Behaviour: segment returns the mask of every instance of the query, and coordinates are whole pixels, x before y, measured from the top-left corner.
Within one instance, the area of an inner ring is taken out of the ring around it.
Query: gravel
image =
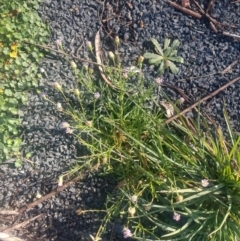
[[[129,4],[121,0],[102,1],[92,0],[77,0],[67,1],[45,0],[41,5],[39,13],[43,20],[50,23],[51,35],[49,40],[51,44],[58,39],[62,41],[64,48],[68,54],[88,59],[92,59],[84,43],[88,40],[93,42],[96,33],[101,25],[99,19],[111,19],[103,24],[101,38],[104,51],[113,51],[112,41],[116,34],[121,38],[121,44],[119,50],[124,66],[136,65],[138,56],[149,50],[149,38],[156,38],[161,44],[166,37],[181,40],[178,55],[184,57],[185,63],[179,66],[180,70],[176,76],[168,72],[163,75],[164,82],[182,89],[187,96],[194,102],[240,75],[240,60],[233,68],[232,72],[221,74],[223,70],[239,57],[240,47],[240,42],[232,38],[216,34],[211,30],[207,21],[192,18],[176,10],[164,1],[144,0],[128,0]],[[44,196],[57,187],[57,180],[60,174],[67,170],[76,162],[76,158],[84,151],[71,136],[64,133],[60,128],[62,121],[67,121],[63,115],[50,104],[42,99],[36,91],[32,91],[29,95],[29,99],[26,105],[22,106],[20,115],[23,127],[23,154],[32,153],[30,160],[23,160],[22,168],[14,168],[14,160],[9,160],[0,167],[0,209],[18,209],[35,200],[37,192]],[[101,215],[94,213],[88,213],[80,216],[75,213],[77,209],[102,209],[107,193],[114,189],[115,181],[112,177],[99,177],[90,173],[85,179],[71,186],[50,199],[38,205],[24,214],[19,221],[24,221],[41,213],[46,213],[44,217],[30,223],[26,229],[14,232],[13,234],[37,240],[90,240],[90,236],[95,234],[101,222]],[[55,54],[48,53],[39,66],[39,71],[44,70],[38,89],[57,102],[62,100],[59,94],[52,90],[50,84],[56,81],[60,83],[63,87],[72,88],[76,87],[76,81],[68,64]],[[224,119],[222,113],[224,102],[235,132],[240,132],[240,80],[201,106],[218,124],[224,127]],[[228,22],[236,25],[235,29],[228,28],[225,30],[240,35],[240,3],[228,4],[228,0],[216,1],[212,14],[219,22]],[[122,223],[117,219],[113,229],[110,224],[109,232],[102,240],[117,240],[114,234],[122,241],[121,234]],[[146,77],[152,82],[157,76],[155,69],[151,66],[144,64],[143,71]],[[171,99],[175,100],[182,96],[166,87],[167,92],[171,94]],[[0,227],[10,225],[5,222]],[[204,1],[198,1],[203,5]]]

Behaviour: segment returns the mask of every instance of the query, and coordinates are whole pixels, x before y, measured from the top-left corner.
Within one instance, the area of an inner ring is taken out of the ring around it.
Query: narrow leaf
[[[154,45],[155,46],[155,50],[160,54],[163,55],[163,51],[160,45],[156,39],[152,38],[151,41]]]
[[[167,49],[168,48],[170,43],[170,39],[166,38],[164,42],[164,49]]]
[[[167,61],[167,65],[170,69],[173,74],[177,74],[179,70],[174,63],[169,60]]]
[[[148,59],[152,59],[159,58],[159,55],[158,54],[150,53],[146,53],[142,56],[144,56],[144,58]]]
[[[168,60],[174,61],[175,62],[184,63],[184,59],[182,57],[178,56],[174,57],[168,57]]]

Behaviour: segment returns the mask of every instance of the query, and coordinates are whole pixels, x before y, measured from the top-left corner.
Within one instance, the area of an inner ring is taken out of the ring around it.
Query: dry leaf
[[[182,4],[181,2],[182,7],[186,8],[189,7],[190,7],[190,0],[182,0]]]
[[[160,103],[166,110],[166,116],[169,118],[174,115],[174,109],[173,105],[164,100],[165,101],[161,101]]]
[[[101,75],[105,82],[109,85],[114,88],[116,88],[107,78],[105,74],[103,73],[103,69],[101,65],[102,65],[101,54],[101,45],[100,34],[100,30],[98,30],[97,34],[96,32],[95,41],[95,46],[96,58],[97,62],[99,65],[98,67]]]

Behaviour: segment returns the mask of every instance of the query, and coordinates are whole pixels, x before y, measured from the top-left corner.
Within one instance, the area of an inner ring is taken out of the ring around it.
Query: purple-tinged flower
[[[131,230],[126,227],[124,227],[123,230],[123,234],[124,238],[132,237],[133,235],[131,231]]]
[[[174,213],[173,218],[175,221],[179,221],[181,217],[181,215],[177,213]]]
[[[158,76],[155,80],[155,82],[159,85],[161,85],[163,82],[163,78],[159,77]]]
[[[85,70],[89,70],[88,69],[89,64],[86,62],[83,63],[83,67]]]
[[[66,122],[62,122],[61,124],[61,128],[64,129],[71,127],[70,126],[70,124]]]
[[[67,127],[65,132],[67,133],[65,134],[72,134],[73,132],[73,130],[72,129],[68,127],[68,129]]]
[[[209,181],[207,179],[203,179],[202,181],[201,179],[201,183],[202,187],[206,187],[209,186]]]
[[[62,41],[59,39],[58,38],[55,42],[56,45],[60,47],[62,46]]]
[[[94,98],[96,99],[100,98],[100,94],[101,93],[97,92],[95,93],[94,94]]]
[[[137,195],[133,195],[131,198],[131,200],[134,204],[135,202],[136,204],[138,197]]]
[[[61,86],[58,82],[55,82],[51,84],[52,86],[53,87],[60,91],[62,91],[62,87]]]
[[[46,94],[42,92],[38,95],[43,99],[46,100],[47,98]]]
[[[57,109],[58,111],[62,111],[63,110],[62,105],[61,103],[57,103]]]
[[[182,104],[186,101],[185,100],[182,96],[180,99],[179,97],[179,103]]]

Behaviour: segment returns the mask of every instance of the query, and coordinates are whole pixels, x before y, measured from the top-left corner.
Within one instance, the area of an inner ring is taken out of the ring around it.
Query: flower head
[[[61,86],[58,82],[55,82],[51,84],[52,86],[53,87],[60,91],[62,91],[62,87]]]
[[[62,122],[61,124],[61,128],[64,129],[71,127],[70,126],[70,124],[66,122]]]
[[[76,69],[77,67],[76,63],[73,61],[71,61],[70,64],[73,69]]]
[[[143,63],[144,59],[144,57],[143,56],[139,56],[138,59],[138,64],[139,64]]]
[[[86,126],[91,127],[93,126],[93,122],[91,121],[87,121],[85,122]]]
[[[202,181],[201,179],[201,183],[202,187],[207,187],[209,185],[209,181],[207,179],[203,179]]]
[[[93,51],[93,47],[91,42],[90,41],[86,41],[86,45],[88,48],[91,53]]]
[[[94,94],[94,98],[96,99],[100,98],[100,94],[101,93],[97,92],[95,93]]]
[[[119,37],[117,35],[115,38],[115,42],[116,46],[118,46],[120,42]]]
[[[131,200],[134,204],[135,202],[136,204],[138,197],[137,195],[133,195],[131,198]]]
[[[45,93],[41,92],[40,95],[40,97],[44,99],[45,101],[47,98],[47,97]]]
[[[129,207],[128,210],[129,215],[132,217],[134,217],[134,215],[136,212],[136,208],[134,207]]]
[[[173,218],[175,221],[179,221],[181,217],[181,215],[177,213],[174,213]]]
[[[55,42],[56,45],[60,47],[62,46],[62,41],[59,39],[58,38]]]
[[[133,235],[131,231],[131,230],[126,227],[124,227],[123,230],[123,234],[124,238],[132,237]]]
[[[159,85],[161,85],[163,83],[163,79],[161,77],[157,77],[155,80],[155,82]]]
[[[67,127],[65,131],[66,133],[67,134],[72,134],[73,132],[73,130],[72,129],[68,127],[68,129]]]
[[[115,56],[113,52],[111,51],[109,51],[108,54],[110,59],[114,60]]]
[[[63,110],[62,105],[61,103],[57,103],[57,109],[58,111],[62,111]]]

